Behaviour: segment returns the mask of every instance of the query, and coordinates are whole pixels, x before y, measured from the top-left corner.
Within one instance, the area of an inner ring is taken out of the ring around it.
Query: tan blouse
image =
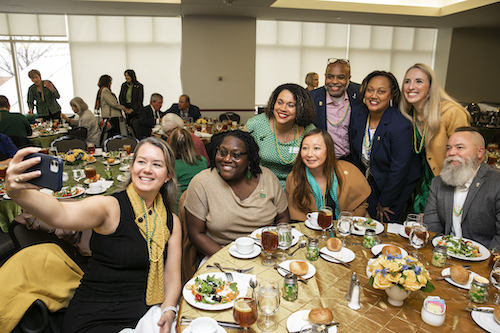
[[[221,246],[225,246],[239,237],[248,235],[257,228],[273,224],[277,214],[282,213],[287,209],[287,202],[285,194],[277,177],[268,169],[261,166],[262,172],[257,186],[250,196],[244,200],[239,199],[224,179],[218,174],[216,169],[207,169],[197,174],[191,181],[186,191],[185,208],[197,218],[205,222],[208,236]]]
[[[364,176],[356,166],[346,161],[339,160],[338,162],[343,174],[337,176],[338,178],[342,177],[342,187],[337,187],[337,193],[340,211],[351,211],[354,216],[365,216],[368,206],[367,199],[371,193],[371,188],[368,182]],[[290,217],[293,220],[306,221],[306,213],[317,211],[317,209],[312,192],[309,193],[310,205],[306,211],[301,211],[292,200],[293,192],[297,185],[293,170],[286,179],[286,192]]]

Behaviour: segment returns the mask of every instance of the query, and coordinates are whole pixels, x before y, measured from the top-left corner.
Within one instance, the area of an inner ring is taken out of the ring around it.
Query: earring
[[[363,104],[366,104],[365,99],[364,97],[362,100]]]
[[[247,179],[249,179],[250,180],[252,176],[252,173],[250,171],[250,167],[249,167],[246,174]]]
[[[393,99],[390,99],[389,105],[391,106],[389,107],[393,107]]]

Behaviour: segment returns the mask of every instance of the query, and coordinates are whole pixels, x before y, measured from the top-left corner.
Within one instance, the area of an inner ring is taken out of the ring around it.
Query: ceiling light
[[[231,6],[234,2],[236,0],[223,0],[223,3],[227,5],[227,6]]]

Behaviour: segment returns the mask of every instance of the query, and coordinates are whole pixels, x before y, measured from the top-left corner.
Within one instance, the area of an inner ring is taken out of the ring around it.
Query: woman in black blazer
[[[119,100],[120,104],[126,107],[125,112],[127,115],[127,124],[130,124],[131,120],[137,117],[137,112],[143,108],[144,88],[142,84],[137,81],[136,75],[134,70],[129,69],[124,72],[126,82],[122,84],[119,96]]]
[[[372,193],[368,199],[369,206],[368,211],[371,216],[376,218],[380,221],[400,221],[404,207],[414,189],[421,174],[421,164],[413,149],[413,130],[411,122],[403,116],[397,107],[400,101],[401,93],[396,79],[391,73],[383,71],[374,71],[363,80],[359,94],[363,97],[363,104],[356,106],[353,110],[350,132],[351,152],[354,161],[366,175],[372,189]]]

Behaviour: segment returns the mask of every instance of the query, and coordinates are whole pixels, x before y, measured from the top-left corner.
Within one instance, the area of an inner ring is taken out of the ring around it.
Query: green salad
[[[195,279],[195,283],[191,285],[190,284],[186,285],[186,288],[191,291],[194,296],[196,302],[199,302],[209,304],[225,304],[233,301],[237,296],[239,292],[237,288],[237,283],[231,283],[220,278],[216,278],[215,275],[209,275],[204,278],[196,277]]]
[[[453,254],[458,256],[472,258],[481,256],[478,246],[469,241],[465,241],[461,238],[456,238],[451,235],[444,235],[438,242],[439,246],[440,245],[446,246],[449,254]]]

